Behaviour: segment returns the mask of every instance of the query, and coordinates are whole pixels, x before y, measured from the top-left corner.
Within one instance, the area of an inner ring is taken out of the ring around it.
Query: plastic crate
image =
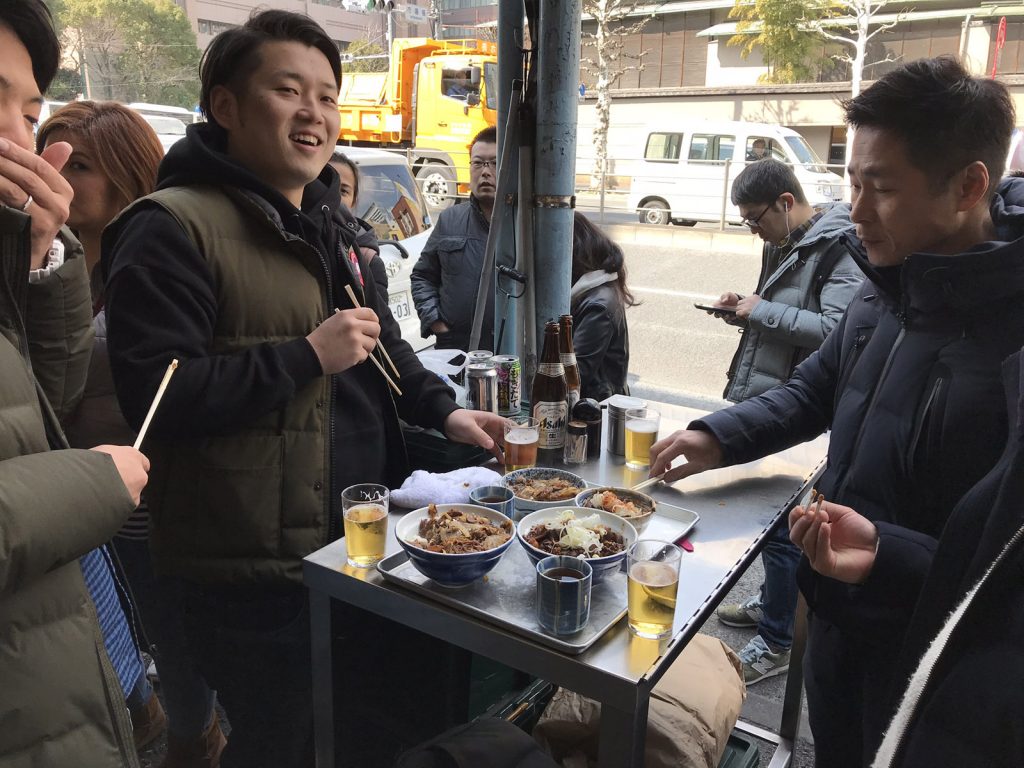
[[[734,731],[729,737],[725,751],[717,768],[757,768],[760,763],[760,757],[757,745],[746,736]]]

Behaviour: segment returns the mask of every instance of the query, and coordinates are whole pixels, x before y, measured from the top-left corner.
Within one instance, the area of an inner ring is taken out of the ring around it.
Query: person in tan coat
[[[114,671],[105,652],[94,609],[87,592],[78,558],[110,538],[137,504],[148,473],[149,461],[133,447],[103,446],[90,450],[69,450],[57,419],[73,410],[84,385],[91,347],[89,286],[79,244],[63,228],[72,192],[58,172],[71,153],[70,145],[58,143],[40,157],[32,153],[32,129],[42,105],[42,94],[57,70],[60,52],[49,15],[41,0],[5,0],[0,6],[0,374],[0,681],[0,763],[6,767],[86,765],[102,767],[137,766],[128,716]]]

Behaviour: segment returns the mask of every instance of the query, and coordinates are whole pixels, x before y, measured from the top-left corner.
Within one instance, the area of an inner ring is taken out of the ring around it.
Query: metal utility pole
[[[581,0],[564,0],[564,2],[541,1],[538,34],[531,37],[538,52],[538,87],[533,199],[534,219],[534,281],[536,331],[542,330],[545,321],[569,312],[575,176],[578,92],[580,64]],[[541,341],[538,334],[536,341],[539,348]]]

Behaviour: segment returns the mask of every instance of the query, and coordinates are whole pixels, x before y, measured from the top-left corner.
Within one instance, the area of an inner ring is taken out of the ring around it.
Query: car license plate
[[[401,321],[411,317],[412,311],[408,291],[403,291],[396,293],[389,293],[388,300],[388,304],[393,316],[397,321]]]

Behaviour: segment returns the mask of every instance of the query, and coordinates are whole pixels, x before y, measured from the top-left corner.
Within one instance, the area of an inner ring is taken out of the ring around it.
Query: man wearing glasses
[[[821,345],[827,335],[838,323],[865,276],[839,238],[853,230],[848,204],[836,204],[816,211],[809,204],[790,166],[768,157],[745,168],[735,179],[730,196],[744,218],[743,224],[763,239],[762,268],[755,293],[744,296],[729,291],[721,296],[718,303],[735,311],[714,313],[731,324],[740,326],[741,338],[729,370],[724,397],[734,402],[746,401],[789,379],[795,367]],[[747,686],[788,671],[797,589],[796,572],[801,552],[790,542],[787,529],[780,526],[761,554],[766,576],[758,593],[739,604],[723,604],[718,611],[719,621],[730,626],[757,629],[757,633],[739,653]]]
[[[468,351],[474,308],[473,298],[477,292],[495,197],[497,173],[496,129],[490,126],[476,135],[470,146],[470,197],[468,203],[457,205],[442,211],[411,275],[412,296],[419,317],[422,337],[436,336],[436,347]],[[494,299],[493,290],[489,291],[481,335],[481,345],[488,347],[493,336]]]

